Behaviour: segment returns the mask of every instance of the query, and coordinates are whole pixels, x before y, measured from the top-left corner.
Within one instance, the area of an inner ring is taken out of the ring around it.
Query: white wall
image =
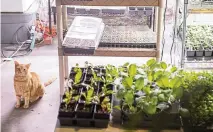
[[[1,0],[1,12],[25,12],[35,0]]]

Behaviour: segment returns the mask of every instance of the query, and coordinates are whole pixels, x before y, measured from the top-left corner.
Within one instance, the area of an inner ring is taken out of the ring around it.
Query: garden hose
[[[2,56],[4,57],[3,62],[10,60],[15,57],[29,55],[29,53],[31,53],[34,47],[35,43],[35,26],[32,26],[31,30],[30,31],[28,30],[30,34],[30,39],[25,41],[21,42],[18,41],[17,33],[20,29],[24,27],[25,26],[21,26],[15,33],[16,33],[16,40],[18,44],[20,44],[17,48],[11,55],[7,56],[4,54],[4,50],[2,47],[1,52]],[[30,46],[24,50],[28,50],[27,53],[19,55],[16,55],[21,49],[25,44],[29,44]]]

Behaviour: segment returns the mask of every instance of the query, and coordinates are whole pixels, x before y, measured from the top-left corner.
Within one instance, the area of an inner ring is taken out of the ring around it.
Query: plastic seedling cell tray
[[[110,117],[110,113],[102,113],[104,112],[100,109],[102,109],[101,106],[102,105],[97,105],[95,106],[94,117],[96,119],[108,119],[109,121]]]
[[[94,120],[92,119],[86,119],[82,118],[80,119],[81,118],[77,119],[77,125],[81,127],[94,127]]]
[[[196,51],[196,57],[203,57],[204,55],[204,51]]]
[[[75,117],[75,113],[76,103],[71,103],[69,104],[67,109],[68,109],[67,111],[62,109],[66,109],[65,107],[65,103],[62,103],[60,104],[59,115],[57,116],[62,117],[68,117],[72,118]]]
[[[91,14],[98,14],[102,11],[99,9],[90,9],[89,12]]]
[[[77,106],[76,114],[77,118],[92,118],[93,114],[94,105],[88,104],[90,105],[87,105],[83,103],[79,103]]]
[[[109,123],[109,120],[107,119],[108,120],[98,119],[93,120],[95,121],[95,127],[100,128],[107,128]]]
[[[82,8],[77,8],[76,11],[77,9],[77,13],[82,14],[86,14],[87,13],[86,9]]]
[[[134,7],[129,7],[129,10],[136,10],[136,8]]]
[[[195,51],[187,51],[187,57],[195,57]]]
[[[145,13],[145,15],[149,16],[152,15],[152,10],[146,10]]]
[[[205,51],[205,57],[211,57],[212,55],[212,51]]]
[[[204,49],[204,55],[205,57],[209,57],[213,56],[213,47],[207,47],[205,48]]]
[[[75,126],[77,124],[77,120],[76,122],[75,118],[59,117],[58,116],[60,124],[60,125],[65,126]]]
[[[189,57],[195,57],[195,51],[191,49],[193,48],[191,47],[186,47],[186,56]]]

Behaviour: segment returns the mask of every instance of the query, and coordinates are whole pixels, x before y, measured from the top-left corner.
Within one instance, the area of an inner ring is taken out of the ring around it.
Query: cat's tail
[[[53,83],[57,78],[58,77],[53,77],[46,82],[44,84],[45,87]]]

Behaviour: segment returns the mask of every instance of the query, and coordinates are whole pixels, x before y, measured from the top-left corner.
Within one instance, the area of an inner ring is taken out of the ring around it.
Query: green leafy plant
[[[85,98],[85,104],[88,105],[95,102],[95,98],[96,99],[94,95],[94,88],[93,87],[89,87],[88,91],[85,93],[86,92],[81,93],[81,96]]]
[[[181,101],[183,104],[182,106],[185,111],[181,111],[181,116],[183,117],[190,118],[191,122],[193,126],[207,126],[212,124],[213,114],[213,72],[185,72],[184,75],[184,83],[183,85],[185,93],[189,93],[191,94],[187,94]]]
[[[79,97],[78,95],[74,96],[73,95],[73,91],[71,90],[69,91],[68,89],[65,93],[65,99],[64,97],[63,102],[65,102],[65,108],[68,109],[68,105],[71,103],[74,103],[78,101]]]
[[[190,47],[194,47],[201,48],[199,47],[209,48],[213,46],[213,35],[212,37],[213,30],[213,26],[209,25],[191,25],[187,26],[187,31],[186,35],[187,33],[186,40],[186,46]]]
[[[111,103],[109,97],[105,97],[101,103],[102,112],[105,113],[110,113],[111,111]]]
[[[80,69],[78,64],[77,63],[75,68],[74,69],[75,74],[76,73],[74,81],[74,84],[76,84],[80,83],[82,76],[83,73],[82,72],[81,67]]]
[[[142,111],[149,115],[155,114],[161,111],[165,110],[170,107],[172,103],[179,100],[182,97],[183,93],[183,88],[180,87],[183,82],[181,71],[176,68],[178,67],[168,65],[164,62],[162,62],[158,63],[155,59],[150,59],[152,60],[147,61],[147,63],[141,66],[138,66],[134,64],[125,63],[120,69],[123,72],[121,81],[123,88],[119,89],[117,93],[117,97],[123,100],[125,106],[123,107],[130,109],[131,113]],[[137,94],[140,93],[139,95]]]

